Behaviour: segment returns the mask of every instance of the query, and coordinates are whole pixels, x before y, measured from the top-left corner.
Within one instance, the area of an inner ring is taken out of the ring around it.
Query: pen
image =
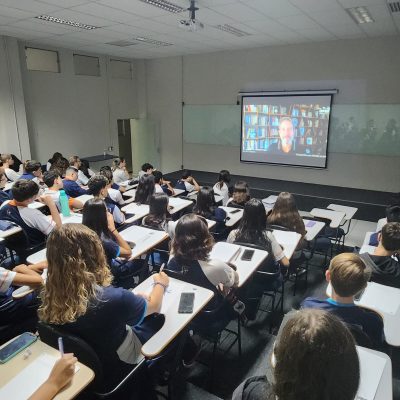
[[[58,337],[58,345],[61,356],[62,358],[64,355],[64,348],[63,341],[62,337]]]
[[[163,270],[165,266],[165,263],[163,263],[160,268],[159,272],[160,274]]]

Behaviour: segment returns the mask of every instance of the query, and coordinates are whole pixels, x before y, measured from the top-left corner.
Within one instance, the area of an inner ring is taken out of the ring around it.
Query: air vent
[[[243,31],[228,24],[223,24],[225,25],[218,25],[214,27],[216,28],[227,33],[229,33],[238,37],[248,36],[252,35],[250,33]]]
[[[392,13],[400,13],[400,2],[396,1],[397,2],[389,2],[387,3],[390,11]]]
[[[118,40],[120,41],[115,41],[106,43],[106,44],[114,46],[122,47],[126,47],[138,44],[135,42],[127,40]]]

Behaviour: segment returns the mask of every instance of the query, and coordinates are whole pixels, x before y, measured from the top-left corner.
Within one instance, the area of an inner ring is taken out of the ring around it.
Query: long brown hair
[[[274,353],[276,358],[276,363],[274,371],[275,380],[274,391],[276,396],[281,400],[353,400],[357,392],[360,378],[360,368],[354,340],[348,328],[334,315],[325,311],[313,309],[306,309],[296,313],[287,323],[283,329],[282,334],[275,347]]]
[[[267,220],[268,224],[277,225],[283,226],[292,231],[295,231],[305,237],[306,231],[305,226],[303,220],[300,215],[298,211],[294,197],[291,193],[287,192],[281,192],[278,197],[274,206]]]
[[[47,247],[48,275],[46,284],[42,292],[42,305],[39,309],[39,318],[47,323],[62,324],[73,322],[80,316],[85,314],[91,300],[95,299],[98,286],[108,286],[111,282],[111,275],[101,241],[96,233],[82,224],[65,224],[60,227],[54,228],[47,240]]]
[[[243,181],[239,181],[234,184],[232,199],[235,203],[243,205],[249,200],[250,196],[250,192],[249,187],[247,183]]]

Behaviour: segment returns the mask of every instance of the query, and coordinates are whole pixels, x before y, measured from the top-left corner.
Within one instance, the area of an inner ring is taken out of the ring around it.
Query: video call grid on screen
[[[330,110],[331,110],[332,94],[289,95],[291,94],[279,95],[266,94],[242,96],[241,161],[250,162],[321,168],[326,168]]]

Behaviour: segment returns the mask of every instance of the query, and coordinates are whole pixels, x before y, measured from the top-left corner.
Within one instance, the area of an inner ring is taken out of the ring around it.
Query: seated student
[[[56,162],[62,158],[63,158],[62,154],[58,152],[55,152],[52,157],[52,158],[49,159],[46,165],[46,171],[49,171],[52,165],[56,163]]]
[[[43,174],[41,168],[41,163],[34,160],[30,160],[25,163],[24,169],[24,173],[21,175],[20,179],[32,180],[37,184],[39,185],[43,182],[42,177],[43,179]]]
[[[136,203],[149,205],[151,196],[155,193],[155,183],[154,176],[152,175],[146,175],[141,178],[140,178],[138,186],[136,190],[134,203],[135,202]]]
[[[326,272],[326,280],[331,283],[332,289],[332,293],[330,298],[323,300],[310,297],[305,299],[300,306],[303,308],[316,308],[325,310],[331,312],[342,319],[346,324],[360,327],[363,332],[369,337],[374,348],[382,348],[384,338],[382,318],[376,313],[358,306],[354,305],[354,297],[365,288],[370,277],[371,273],[362,260],[358,255],[351,253],[342,253],[332,258],[329,268]]]
[[[113,175],[111,169],[105,169],[102,167],[99,174],[107,179],[108,183],[107,189],[109,198],[115,203],[119,205],[124,205],[125,203],[121,193],[122,191],[119,189],[123,188],[116,185],[117,187],[115,188],[113,180]]]
[[[122,193],[126,191],[126,188],[115,183],[113,179],[113,174],[112,170],[110,166],[102,166],[100,169],[99,173],[102,175],[106,176],[109,180],[110,182],[110,175],[111,173],[112,183],[111,188],[117,190],[118,190]]]
[[[27,266],[23,264],[17,266],[11,271],[0,267],[0,326],[21,322],[25,320],[36,317],[36,312],[39,304],[36,293],[33,292],[17,300],[12,297],[13,292],[17,287],[26,285],[39,288],[43,284],[43,280],[41,276],[43,269],[47,267],[47,262],[44,262]]]
[[[400,206],[398,205],[391,205],[393,206],[388,206],[385,211],[386,215],[386,219],[385,223],[394,222],[400,222]],[[379,235],[380,231],[373,233],[370,237],[369,242],[368,244],[375,247],[378,246],[379,242]]]
[[[366,262],[367,266],[371,268],[371,281],[388,286],[400,288],[400,222],[390,222],[383,226],[381,233],[379,233],[379,243],[373,254],[364,253],[359,256]]]
[[[152,175],[155,170],[153,166],[149,163],[144,163],[141,168],[141,169],[138,174],[138,179],[139,179],[145,175]]]
[[[99,198],[95,198],[87,201],[84,206],[82,223],[97,233],[102,243],[107,259],[109,265],[114,275],[116,275],[121,272],[136,270],[136,265],[125,265],[121,268],[121,263],[116,260],[118,257],[127,259],[131,256],[132,252],[130,245],[124,240],[117,230],[111,214],[107,210],[105,202]]]
[[[46,380],[27,400],[51,400],[66,386],[71,382],[75,373],[75,366],[77,359],[73,353],[63,354],[55,363],[51,371],[49,376]]]
[[[50,171],[46,171],[43,176],[43,181],[47,187],[44,192],[44,196],[45,195],[51,196],[59,211],[61,212],[61,207],[59,199],[60,195],[60,190],[63,189],[63,181],[58,171],[56,170],[52,170]],[[70,208],[81,209],[83,208],[83,203],[75,198],[68,197],[68,200]]]
[[[229,171],[225,170],[221,170],[219,174],[218,182],[213,186],[214,193],[219,195],[223,197],[222,204],[224,206],[226,206],[230,196],[230,190],[229,186],[231,178],[230,175]]]
[[[360,366],[354,340],[349,330],[339,319],[330,313],[319,310],[302,310],[295,313],[282,329],[281,335],[277,340],[274,347],[275,365],[272,372],[273,373],[272,382],[265,376],[258,376],[247,378],[233,393],[232,400],[296,400],[355,400],[360,380]]]
[[[69,166],[67,170],[66,169],[65,177],[63,180],[63,186],[65,191],[67,195],[73,198],[89,193],[88,190],[84,189],[77,183],[78,175],[78,170],[74,167]]]
[[[69,162],[66,158],[62,157],[58,159],[51,165],[51,166],[49,170],[57,170],[60,174],[62,178],[64,178],[66,174],[66,171],[69,167]]]
[[[193,209],[193,212],[207,219],[212,220],[217,222],[216,230],[220,232],[224,229],[225,225],[226,212],[221,208],[217,207],[215,200],[213,191],[210,187],[204,186],[199,191],[197,195],[197,199],[196,204]]]
[[[185,190],[185,192],[189,193],[193,191],[199,191],[200,187],[196,181],[192,176],[190,171],[186,169],[182,171],[182,174],[181,179],[178,180],[175,186],[175,189]]]
[[[40,199],[49,209],[51,215],[51,219],[44,215],[40,210],[27,207],[36,200],[39,189],[38,185],[32,181],[22,180],[18,180],[12,187],[12,192],[13,200],[3,205],[0,209],[0,219],[11,221],[19,225],[26,233],[32,246],[44,242],[45,238],[52,230],[56,226],[61,226],[61,219],[57,208],[51,196],[41,196]]]
[[[1,154],[1,161],[3,165],[2,165],[4,169],[4,173],[8,181],[14,182],[18,180],[23,172],[19,173],[18,173],[11,168],[13,166],[14,162],[14,161],[11,154]]]
[[[122,157],[121,157],[114,160],[113,165],[112,172],[113,170],[113,179],[116,184],[119,184],[128,180],[129,180],[129,174],[126,167],[126,160]]]
[[[118,206],[118,204],[111,199],[108,194],[108,190],[110,186],[109,182],[105,176],[101,175],[94,175],[88,182],[88,188],[89,194],[91,194],[95,197],[102,199],[105,203],[108,211],[113,217],[116,224],[121,224],[125,222],[125,215],[121,211]]]
[[[159,314],[164,293],[169,283],[169,277],[163,272],[153,275],[154,285],[150,296],[142,297],[124,289],[111,286],[111,276],[103,248],[97,233],[82,224],[65,224],[52,232],[47,241],[48,278],[42,294],[42,304],[39,310],[39,317],[41,321],[78,336],[87,342],[94,350],[103,365],[105,386],[113,385],[124,376],[138,361],[142,345],[163,325],[165,318]]]
[[[171,196],[175,194],[174,190],[169,181],[164,180],[163,175],[161,171],[153,171],[153,173],[155,184],[155,193],[164,193],[168,195],[169,196]]]
[[[91,168],[90,170],[90,165],[88,161],[85,159],[81,159],[81,165],[79,169],[86,177],[86,178],[90,179],[91,177],[95,175],[95,173]]]
[[[4,173],[4,168],[2,167],[0,167],[0,207],[3,203],[4,202],[10,200],[10,196],[9,193],[3,190],[7,182],[7,179]]]
[[[86,186],[89,179],[81,169],[82,163],[79,157],[75,155],[76,156],[71,156],[69,159],[69,164],[70,166],[75,168],[78,172],[77,183],[82,186]]]
[[[247,183],[243,181],[238,181],[240,182],[236,182],[233,189],[233,193],[232,198],[228,200],[227,205],[227,206],[237,208],[243,208],[246,203],[250,198],[250,191]]]

